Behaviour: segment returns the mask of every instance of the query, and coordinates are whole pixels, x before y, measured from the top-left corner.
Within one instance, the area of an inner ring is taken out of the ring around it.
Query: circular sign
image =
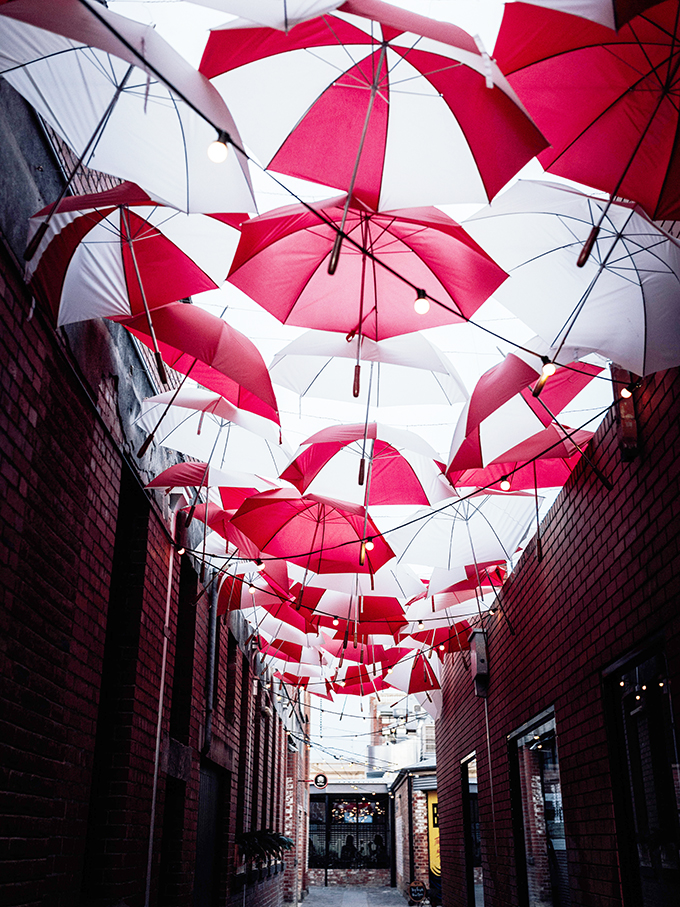
[[[315,776],[313,780],[315,787],[321,789],[325,788],[328,783],[327,775],[320,773]]]
[[[427,889],[423,883],[416,881],[412,881],[409,886],[409,896],[411,900],[418,903],[424,900],[427,896]]]

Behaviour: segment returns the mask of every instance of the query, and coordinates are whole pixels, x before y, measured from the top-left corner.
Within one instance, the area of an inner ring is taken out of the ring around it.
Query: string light
[[[421,315],[428,314],[430,307],[430,303],[427,297],[427,292],[423,289],[417,289],[417,296],[414,302],[414,309],[417,314]]]
[[[620,396],[625,399],[629,399],[632,395],[632,391],[629,386],[627,386],[622,388],[620,392]]]
[[[339,625],[339,621],[337,617],[335,618],[334,618],[332,622],[334,627],[336,627]]]
[[[374,541],[370,538],[368,538],[365,543],[365,549],[369,551],[371,551],[375,548]]]
[[[510,491],[511,485],[510,481],[508,476],[503,476],[500,482],[500,489],[503,491]]]
[[[229,137],[227,133],[219,130],[217,139],[208,146],[207,153],[209,159],[214,163],[221,163],[225,162],[228,156],[229,149],[228,145],[229,141]]]

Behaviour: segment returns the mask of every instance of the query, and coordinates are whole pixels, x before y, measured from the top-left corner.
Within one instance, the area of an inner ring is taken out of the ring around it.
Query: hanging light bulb
[[[336,627],[339,625],[339,621],[337,617],[335,618],[334,618],[332,622],[334,627]]]
[[[443,644],[438,647],[441,652],[445,651],[445,647]]]
[[[500,489],[503,491],[509,491],[511,487],[511,484],[508,476],[503,476],[500,482]]]
[[[425,628],[424,622],[421,619],[418,623],[418,630],[424,630]]]
[[[222,163],[227,160],[229,149],[228,145],[229,141],[229,137],[227,133],[223,131],[218,131],[218,138],[208,146],[207,153],[210,160],[215,163]]]
[[[365,543],[365,546],[366,550],[370,551],[374,550],[375,545],[372,539],[368,538]]]
[[[632,391],[629,385],[625,387],[620,390],[620,394],[621,398],[625,399],[629,399],[632,395]]]
[[[387,672],[385,673],[389,674],[393,673],[393,669],[392,667],[388,667]]]
[[[254,585],[250,584],[248,590],[251,595],[254,596],[256,591],[256,587]]]
[[[547,356],[541,356],[542,366],[541,374],[532,391],[533,396],[538,397],[545,384],[550,377],[555,374],[557,367]]]
[[[430,310],[430,305],[425,289],[417,289],[417,296],[414,302],[414,309],[417,314],[422,315],[426,314]]]

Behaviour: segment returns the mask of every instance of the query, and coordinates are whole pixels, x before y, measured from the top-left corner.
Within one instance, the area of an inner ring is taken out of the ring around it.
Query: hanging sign
[[[316,788],[321,789],[325,788],[328,784],[328,780],[326,774],[320,773],[314,777],[313,782]]]

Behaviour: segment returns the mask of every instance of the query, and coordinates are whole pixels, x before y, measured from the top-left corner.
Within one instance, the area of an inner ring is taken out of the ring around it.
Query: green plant
[[[257,861],[264,861],[274,857],[280,858],[284,852],[293,848],[294,840],[271,829],[246,832],[236,837],[236,842],[241,856],[246,862]]]

